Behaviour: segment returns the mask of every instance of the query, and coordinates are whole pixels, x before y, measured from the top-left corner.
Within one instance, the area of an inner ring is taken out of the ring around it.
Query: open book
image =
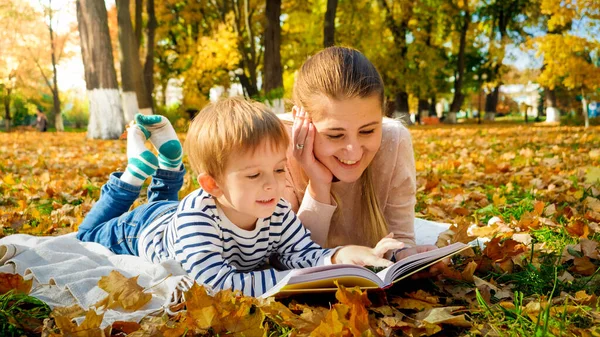
[[[335,291],[337,288],[334,282],[347,287],[358,286],[363,289],[387,288],[395,283],[444,259],[470,247],[463,243],[454,243],[454,244],[426,252],[411,255],[376,273],[365,267],[348,264],[338,264],[298,269],[293,270],[283,279],[260,297],[264,298],[272,296],[281,297],[298,293],[325,292]]]

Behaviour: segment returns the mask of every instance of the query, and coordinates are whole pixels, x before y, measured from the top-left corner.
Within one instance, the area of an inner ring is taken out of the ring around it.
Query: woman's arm
[[[411,137],[409,131],[403,126],[398,122],[392,129],[395,134],[393,136],[394,140],[384,143],[379,151],[390,151],[386,148],[395,147],[396,156],[396,160],[388,162],[390,165],[394,165],[388,193],[388,198],[385,207],[384,216],[388,223],[389,231],[394,233],[394,238],[399,240],[405,243],[409,246],[415,246],[414,219],[415,215],[414,208],[416,204],[416,176],[414,154]]]
[[[291,157],[288,163],[287,184],[284,198],[290,202],[293,209],[302,222],[311,232],[311,238],[321,246],[326,244],[332,217],[337,206],[331,195],[332,173],[321,163],[314,156],[313,148],[316,131],[308,114],[302,109],[294,106],[293,110],[294,122],[292,128],[292,151],[287,153]],[[301,168],[295,171],[297,165]],[[301,181],[308,179],[308,183]],[[302,192],[298,193],[299,188]]]

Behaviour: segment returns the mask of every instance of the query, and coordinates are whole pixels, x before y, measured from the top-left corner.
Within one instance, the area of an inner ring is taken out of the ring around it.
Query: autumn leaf
[[[471,323],[466,320],[465,314],[458,315],[454,315],[455,312],[464,309],[464,307],[455,306],[455,307],[432,308],[422,312],[416,315],[416,319],[423,321],[429,324],[447,324],[462,327],[470,327]]]
[[[263,324],[265,317],[264,312],[257,307],[257,299],[250,297],[240,296],[239,292],[234,292],[230,290],[219,291],[214,297],[207,294],[205,288],[195,283],[190,290],[185,293],[187,311],[185,324],[191,328],[196,327],[203,330],[211,329],[218,333],[223,333],[227,332],[235,336],[262,336],[266,333]]]
[[[16,291],[18,293],[29,294],[31,289],[33,280],[32,279],[25,281],[22,276],[18,274],[0,273],[0,294],[4,294],[12,290]]]
[[[594,273],[598,268],[597,266],[590,261],[589,257],[585,256],[583,257],[575,257],[574,260],[574,266],[569,269],[571,271],[577,273],[581,275],[590,276],[594,274]]]
[[[89,309],[86,313],[84,321],[79,325],[73,322],[71,316],[52,315],[55,321],[56,326],[61,330],[61,336],[70,337],[108,337],[109,335],[110,327],[107,327],[106,331],[100,328],[104,314],[98,314],[93,310]]]
[[[346,318],[349,314],[349,307],[345,305],[334,304],[331,309],[325,318],[322,322],[310,335],[312,337],[347,336],[353,335],[347,329],[344,323],[346,320]]]
[[[300,334],[309,333],[315,329],[321,322],[324,317],[323,311],[309,307],[305,307],[302,314],[298,315],[292,312],[288,307],[281,303],[276,301],[272,297],[260,302],[259,307],[268,318],[280,325],[292,327]]]
[[[102,277],[98,283],[98,286],[109,294],[106,298],[95,304],[96,307],[101,307],[114,308],[121,307],[128,311],[134,311],[138,310],[148,303],[152,299],[152,295],[148,293],[144,293],[144,289],[136,283],[139,276],[136,276],[128,279],[118,272],[116,271],[111,271],[109,275]]]
[[[370,329],[367,307],[372,304],[367,297],[367,292],[360,290],[358,287],[354,288],[347,288],[335,282],[338,289],[336,292],[336,298],[341,304],[345,305],[349,308],[350,312],[347,325],[353,335],[360,334]]]

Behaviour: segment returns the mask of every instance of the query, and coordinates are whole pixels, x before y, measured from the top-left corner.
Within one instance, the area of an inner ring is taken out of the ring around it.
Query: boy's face
[[[264,141],[253,151],[242,151],[231,154],[222,177],[218,180],[217,184],[223,194],[216,199],[226,216],[238,227],[249,230],[253,229],[258,218],[270,217],[283,193],[285,185],[285,173],[286,155],[284,147],[276,148],[270,142]]]

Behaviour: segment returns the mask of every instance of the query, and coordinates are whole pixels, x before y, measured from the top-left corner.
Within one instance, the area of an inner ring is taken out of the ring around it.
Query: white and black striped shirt
[[[175,211],[160,216],[141,232],[138,250],[139,255],[156,264],[168,259],[174,259],[180,262],[185,270],[200,284],[208,285],[214,289],[226,289],[241,290],[245,295],[259,296],[268,290],[286,275],[290,271],[279,271],[271,268],[260,270],[274,253],[280,262],[289,269],[309,267],[329,263],[333,250],[322,248],[311,240],[310,233],[301,223],[285,200],[280,199],[274,212],[269,218],[258,219],[254,230],[245,230],[237,227],[217,208],[214,198],[202,189],[198,189],[183,199]]]

